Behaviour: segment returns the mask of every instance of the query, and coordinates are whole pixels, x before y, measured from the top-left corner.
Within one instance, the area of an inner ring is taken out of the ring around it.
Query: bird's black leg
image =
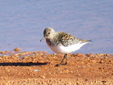
[[[65,65],[67,65],[67,54],[65,54],[64,57],[66,58],[66,62]]]
[[[64,57],[60,63],[55,66],[63,65],[66,65],[67,63],[67,54],[65,54]],[[66,63],[64,64],[61,63],[63,62],[66,57]]]

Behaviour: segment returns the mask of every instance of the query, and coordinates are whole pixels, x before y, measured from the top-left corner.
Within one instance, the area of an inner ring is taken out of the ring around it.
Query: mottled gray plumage
[[[68,46],[74,44],[81,43],[85,43],[86,41],[86,43],[91,41],[89,40],[85,40],[76,38],[70,34],[63,32],[60,32],[56,33],[56,34],[52,39],[48,39],[46,40],[49,45],[54,45],[52,46],[56,45],[60,44],[58,45],[62,44],[64,46]]]

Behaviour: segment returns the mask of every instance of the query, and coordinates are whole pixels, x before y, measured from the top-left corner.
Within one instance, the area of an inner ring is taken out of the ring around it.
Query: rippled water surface
[[[43,33],[44,28],[48,27],[52,27],[55,31],[62,31],[67,32],[77,37],[77,38],[86,39],[92,39],[92,42],[84,46],[79,50],[74,53],[109,53],[113,54],[113,1],[111,0],[61,0],[0,0],[0,51],[3,51],[7,50],[11,51],[15,48],[18,47],[23,51],[38,51],[43,50],[49,53],[53,53],[48,47],[45,42],[45,40],[44,39],[41,43],[40,40],[43,36],[42,31]]]

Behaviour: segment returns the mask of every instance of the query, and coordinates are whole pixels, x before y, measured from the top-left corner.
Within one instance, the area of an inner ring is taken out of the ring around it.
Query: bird
[[[84,45],[92,41],[90,40],[80,39],[75,37],[72,35],[68,33],[64,32],[55,32],[55,30],[53,29],[54,28],[48,27],[44,29],[43,33],[43,37],[40,41],[40,42],[45,38],[47,44],[52,51],[58,54],[64,54],[64,56],[60,63],[55,66],[63,65],[67,65],[67,55],[70,53],[74,52],[78,50]],[[66,59],[66,62],[63,64],[64,59]]]

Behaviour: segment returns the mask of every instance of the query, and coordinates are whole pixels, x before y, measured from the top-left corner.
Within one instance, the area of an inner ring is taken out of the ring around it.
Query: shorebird
[[[92,40],[85,40],[77,38],[72,35],[68,33],[62,32],[55,32],[54,29],[53,29],[49,27],[48,27],[44,29],[43,34],[44,35],[42,39],[41,38],[40,43],[45,37],[46,41],[47,44],[51,50],[58,54],[64,54],[64,57],[60,63],[55,66],[63,65],[66,65],[67,63],[67,54],[68,54],[80,49],[82,46],[90,42]],[[66,60],[65,64],[61,63],[64,61],[65,58]]]

